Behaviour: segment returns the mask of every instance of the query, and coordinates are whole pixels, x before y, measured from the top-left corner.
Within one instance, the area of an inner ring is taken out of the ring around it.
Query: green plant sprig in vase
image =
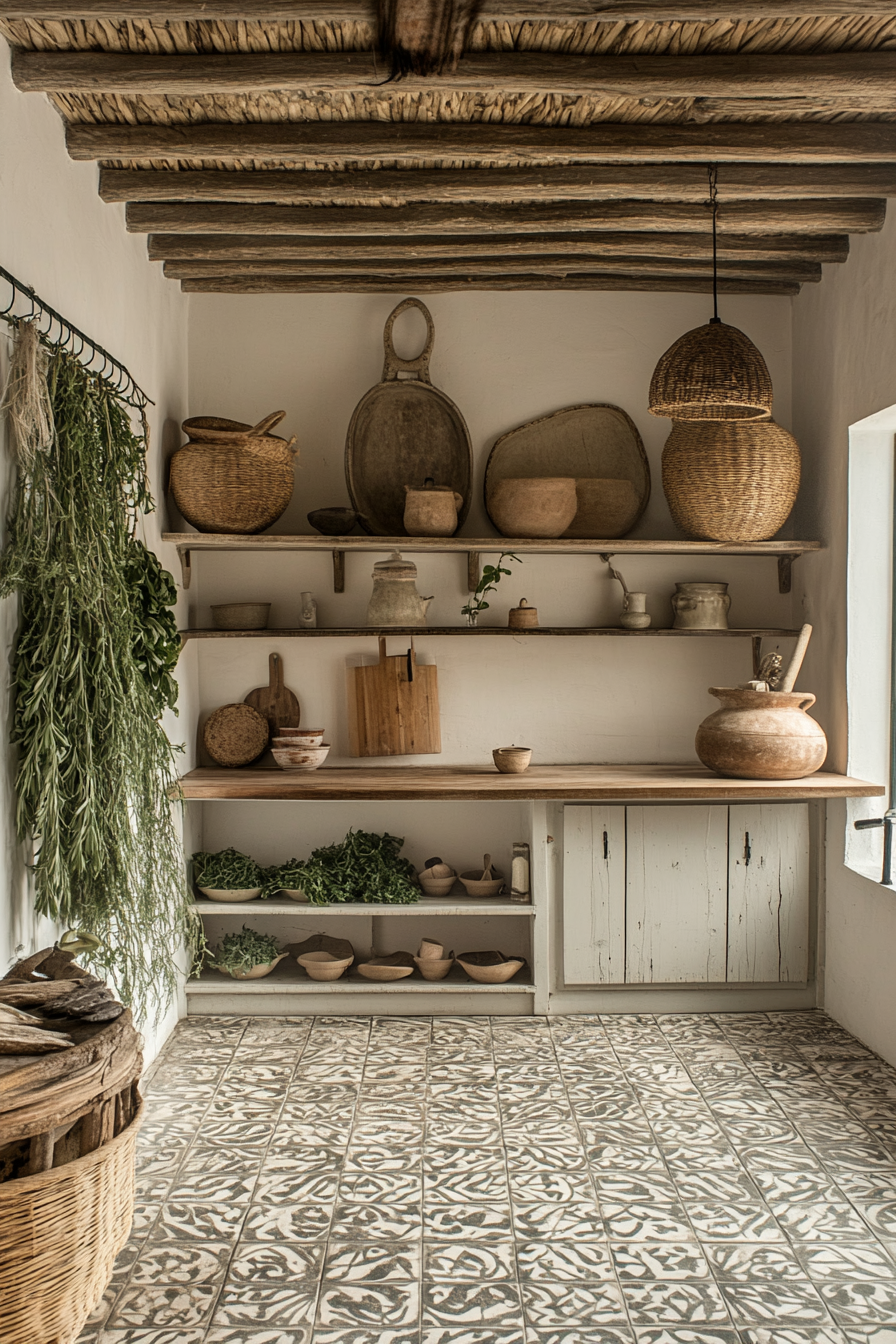
[[[512,571],[502,566],[505,560],[522,563],[520,557],[513,553],[502,553],[499,557],[497,564],[484,566],[480,580],[468,603],[461,608],[461,613],[466,617],[468,626],[476,626],[480,612],[489,608],[489,603],[484,600],[486,595],[496,589],[502,575],[510,575]]]

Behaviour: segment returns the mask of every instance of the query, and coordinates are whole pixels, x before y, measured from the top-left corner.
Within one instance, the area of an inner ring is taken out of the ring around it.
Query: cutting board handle
[[[276,693],[282,692],[284,688],[284,677],[283,662],[278,653],[271,653],[269,656],[269,687],[271,692]]]
[[[416,373],[420,382],[430,384],[429,365],[433,347],[435,333],[432,315],[424,303],[413,297],[409,297],[397,305],[387,319],[384,329],[384,345],[385,355],[382,382],[397,381],[399,371]],[[395,320],[401,313],[413,307],[417,308],[422,314],[427,324],[427,339],[422,351],[415,359],[405,360],[397,355],[392,340],[392,332]]]

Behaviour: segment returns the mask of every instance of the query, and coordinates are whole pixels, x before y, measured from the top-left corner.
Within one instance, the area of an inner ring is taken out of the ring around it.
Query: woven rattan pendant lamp
[[[712,214],[713,299],[714,315],[709,322],[684,334],[662,355],[651,379],[648,410],[654,415],[681,421],[745,421],[766,419],[770,414],[772,405],[772,382],[762,354],[743,332],[735,327],[722,323],[718,315],[717,274],[717,167],[712,164],[709,169],[710,203]]]

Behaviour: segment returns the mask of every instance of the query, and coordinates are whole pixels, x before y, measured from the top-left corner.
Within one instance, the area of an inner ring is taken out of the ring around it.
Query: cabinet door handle
[[[749,866],[751,861],[752,849],[750,836],[749,832],[745,832],[744,837],[744,858],[745,866]]]
[[[607,830],[604,830],[603,835],[603,854],[604,860],[608,860],[609,854],[608,834]]]

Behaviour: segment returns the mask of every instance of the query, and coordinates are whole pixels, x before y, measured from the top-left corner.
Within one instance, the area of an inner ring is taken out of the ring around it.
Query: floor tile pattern
[[[147,1117],[139,1143],[137,1220],[108,1290],[81,1338],[83,1344],[896,1344],[896,1072],[818,1011],[669,1016],[190,1018],[176,1029],[147,1091]]]

